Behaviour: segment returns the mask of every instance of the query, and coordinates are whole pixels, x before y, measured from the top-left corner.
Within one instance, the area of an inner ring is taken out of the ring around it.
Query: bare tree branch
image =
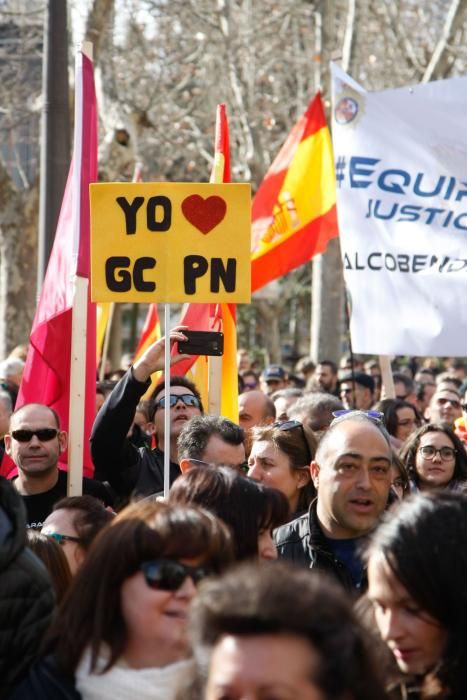
[[[449,59],[447,55],[448,44],[452,39],[455,33],[459,28],[464,18],[465,11],[467,7],[467,0],[452,0],[439,41],[436,46],[429,63],[422,78],[422,82],[427,82],[436,77],[445,77],[449,69]]]

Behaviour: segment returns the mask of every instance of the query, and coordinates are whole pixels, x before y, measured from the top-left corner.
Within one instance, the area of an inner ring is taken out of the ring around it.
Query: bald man
[[[239,397],[239,425],[246,431],[255,426],[262,426],[270,424],[274,422],[276,416],[276,412],[274,404],[270,398],[261,391],[251,391],[243,393]]]

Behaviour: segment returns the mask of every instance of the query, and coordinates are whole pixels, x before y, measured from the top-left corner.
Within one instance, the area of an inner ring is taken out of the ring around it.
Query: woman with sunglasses
[[[87,700],[163,700],[175,698],[178,683],[189,669],[189,649],[186,632],[187,610],[196,592],[196,585],[204,576],[221,573],[232,558],[231,539],[226,527],[210,513],[193,507],[169,506],[163,502],[143,501],[127,508],[98,536],[76,577],[62,606],[50,636],[49,649],[51,654],[30,671],[28,678],[13,695],[14,700],[78,699]]]
[[[317,441],[313,433],[301,423],[297,421],[290,420],[276,423],[271,426],[256,427],[252,431],[252,445],[248,462],[249,466],[248,476],[280,491],[286,496],[289,506],[289,519],[293,519],[307,510],[316,493],[310,475],[309,466],[314,457],[317,445]]]
[[[465,700],[467,685],[467,599],[465,593],[465,582],[467,575],[467,499],[460,493],[443,492],[436,494],[418,494],[404,501],[394,513],[387,513],[385,520],[373,535],[366,553],[369,585],[368,596],[372,604],[376,626],[393,663],[393,668],[388,671],[388,688],[393,699]]]
[[[467,457],[462,443],[451,428],[441,423],[429,423],[418,429],[406,442],[401,449],[399,455],[405,465],[414,488],[421,491],[427,491],[435,489],[449,489],[454,490],[462,488],[467,480]]]

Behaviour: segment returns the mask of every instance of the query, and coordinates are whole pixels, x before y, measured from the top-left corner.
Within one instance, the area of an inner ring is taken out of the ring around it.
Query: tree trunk
[[[339,240],[330,241],[326,252],[322,255],[315,257],[313,261],[311,330],[310,353],[314,362],[327,359],[337,362],[341,353],[342,311],[343,305],[343,276]],[[330,95],[330,78],[328,66],[335,44],[335,5],[334,0],[324,0],[321,5],[321,19],[322,35],[317,37],[318,49],[321,56],[321,65],[323,69],[321,75],[321,87],[325,101]],[[350,20],[346,28],[346,38],[345,42],[347,61],[350,61],[352,42],[351,32],[353,27],[355,8],[354,2],[350,0],[349,6]]]
[[[38,209],[37,190],[17,192],[12,186],[8,174],[2,169],[0,175],[0,210],[2,214],[0,225],[0,359],[4,358],[17,344],[27,343],[29,336],[36,305],[37,235],[37,213]]]

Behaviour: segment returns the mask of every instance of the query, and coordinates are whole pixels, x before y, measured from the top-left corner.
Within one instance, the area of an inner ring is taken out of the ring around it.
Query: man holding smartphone
[[[180,474],[177,450],[177,438],[184,426],[191,418],[204,413],[200,395],[195,385],[185,377],[171,376],[170,396],[166,396],[163,382],[157,386],[151,399],[150,419],[153,423],[157,445],[153,450],[146,447],[135,447],[126,436],[133,420],[137,405],[149,386],[151,374],[164,368],[164,355],[165,339],[161,338],[148,348],[116,385],[97,415],[91,435],[91,450],[97,477],[104,481],[108,481],[119,497],[126,500],[134,493],[140,496],[148,496],[163,491],[164,475],[164,408],[167,400],[170,406],[170,485]],[[170,345],[186,340],[182,327],[177,327],[170,334]],[[176,353],[172,358],[172,365],[184,359],[186,355]]]

